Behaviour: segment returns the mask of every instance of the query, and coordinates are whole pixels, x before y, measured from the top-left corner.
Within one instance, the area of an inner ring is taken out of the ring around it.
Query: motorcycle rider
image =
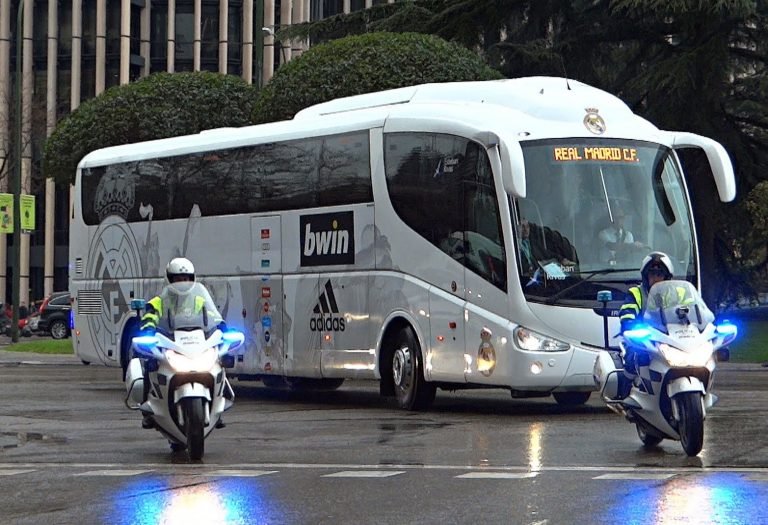
[[[619,312],[622,334],[627,330],[631,329],[642,316],[647,303],[648,292],[652,286],[658,282],[671,279],[673,275],[673,264],[671,258],[663,252],[652,252],[644,258],[640,268],[641,278],[641,285],[629,288],[626,299]],[[626,353],[623,357],[623,364],[627,381],[620,381],[620,394],[623,399],[628,394],[633,380],[637,373],[635,353],[630,344],[626,349]]]
[[[218,326],[222,331],[226,330],[226,324],[214,303],[210,295],[202,284],[195,288],[196,294],[190,293],[195,283],[195,271],[193,263],[185,258],[179,257],[171,260],[166,267],[166,276],[168,283],[159,294],[148,301],[145,307],[145,312],[141,320],[140,329],[143,334],[152,335],[159,329],[168,332],[172,331],[168,323],[169,316],[163,314],[172,311],[187,309],[194,313],[198,313],[205,309],[208,317],[210,326]],[[152,428],[154,424],[151,415],[143,415],[142,428]],[[221,419],[216,428],[222,428],[226,425]]]
[[[140,329],[146,333],[153,333],[159,328],[169,330],[169,326],[163,326],[163,313],[169,308],[176,310],[184,308],[189,308],[196,313],[205,308],[211,325],[222,324],[224,320],[206,290],[205,295],[193,295],[189,294],[195,282],[195,270],[193,264],[187,258],[173,258],[166,267],[166,276],[168,283],[158,296],[154,297],[147,302],[145,313],[142,317]]]

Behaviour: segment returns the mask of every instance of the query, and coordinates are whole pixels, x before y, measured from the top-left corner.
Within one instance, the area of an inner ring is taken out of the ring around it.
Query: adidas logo
[[[320,296],[319,300],[313,310],[313,315],[310,320],[310,330],[319,332],[324,331],[344,332],[346,323],[343,317],[338,316],[339,310],[330,280],[325,282],[324,291]]]

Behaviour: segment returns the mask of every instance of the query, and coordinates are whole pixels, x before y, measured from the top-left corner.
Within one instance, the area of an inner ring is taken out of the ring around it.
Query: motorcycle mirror
[[[146,305],[146,301],[143,299],[135,299],[131,300],[131,308],[132,310],[136,310],[137,312],[144,309]]]
[[[597,292],[597,301],[602,302],[608,302],[612,301],[612,292],[609,290],[602,290]]]

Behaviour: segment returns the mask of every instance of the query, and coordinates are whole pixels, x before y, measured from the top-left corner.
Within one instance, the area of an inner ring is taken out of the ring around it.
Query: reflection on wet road
[[[688,458],[678,443],[666,440],[657,447],[644,449],[633,426],[594,400],[583,406],[563,408],[545,400],[511,400],[505,392],[470,391],[441,394],[430,412],[403,412],[380,399],[375,385],[353,383],[329,394],[307,396],[271,391],[257,386],[238,385],[236,407],[227,414],[228,425],[207,439],[205,461],[191,464],[184,454],[171,454],[166,441],[156,432],[141,429],[139,418],[125,412],[123,386],[108,371],[92,367],[39,368],[0,367],[0,397],[24,399],[24,403],[6,405],[0,416],[0,521],[1,525],[76,524],[295,524],[322,525],[467,523],[536,525],[573,524],[768,524],[768,428],[768,384],[765,371],[726,370],[720,377],[722,400],[707,418],[704,449],[697,458]]]
[[[217,478],[190,478],[187,483],[174,483],[174,477],[142,476],[118,487],[114,496],[114,507],[103,522],[118,525],[188,525],[196,523],[219,524],[240,524],[253,523],[252,517],[259,516],[263,517],[269,512],[279,518],[279,512],[275,501],[260,493],[258,485],[253,485],[241,477]]]
[[[698,524],[751,524],[764,523],[768,514],[763,507],[766,500],[768,478],[731,473],[714,473],[704,476],[679,476],[655,483],[626,481],[618,482],[612,487],[615,492],[622,495],[617,506],[610,512],[614,516],[622,516],[622,522],[628,525],[661,525],[687,523]]]

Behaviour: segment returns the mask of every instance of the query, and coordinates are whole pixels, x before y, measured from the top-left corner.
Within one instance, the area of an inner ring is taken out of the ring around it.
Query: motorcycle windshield
[[[187,331],[197,329],[201,329],[207,334],[218,326],[222,318],[205,286],[200,283],[196,282],[182,293],[172,289],[167,289],[162,293],[165,295],[163,303],[167,305],[167,314],[161,318],[161,323],[167,331],[171,332],[180,330]]]
[[[695,325],[700,332],[710,323],[714,321],[714,315],[704,302],[697,290],[690,282],[679,280],[660,281],[652,286],[648,294],[644,317],[644,321],[650,326],[668,333],[667,327],[672,324]]]

